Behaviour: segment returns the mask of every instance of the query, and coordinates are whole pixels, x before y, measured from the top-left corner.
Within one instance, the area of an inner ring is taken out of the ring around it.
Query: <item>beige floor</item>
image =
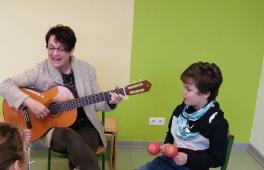
[[[155,158],[149,155],[148,155],[144,149],[117,149],[117,166],[116,170],[131,170]],[[264,170],[264,168],[259,165],[252,157],[247,151],[240,151],[234,150],[231,154],[230,161],[228,166],[228,170]],[[35,149],[31,151],[31,160],[36,162],[34,162],[31,167],[31,170],[47,170],[47,150],[43,149]],[[67,169],[67,162],[65,158],[54,156],[52,160],[52,169],[55,170],[62,170]],[[108,170],[108,164],[106,164],[106,170]],[[218,167],[216,170],[219,169]]]

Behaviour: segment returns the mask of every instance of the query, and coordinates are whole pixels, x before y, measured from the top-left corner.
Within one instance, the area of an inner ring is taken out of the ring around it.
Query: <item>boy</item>
[[[183,85],[183,103],[177,106],[172,115],[168,127],[167,135],[161,150],[165,150],[169,144],[173,144],[177,146],[179,150],[178,154],[174,158],[169,158],[163,155],[156,158],[151,162],[150,162],[138,169],[139,170],[209,170],[210,167],[218,167],[222,165],[224,161],[227,147],[228,127],[228,123],[224,117],[224,114],[215,98],[218,94],[218,91],[222,82],[222,75],[218,66],[214,63],[200,62],[192,64],[182,73],[181,78]]]
[[[31,132],[29,129],[25,129],[24,128],[23,133],[14,125],[7,123],[0,122],[0,151],[1,149],[0,156],[0,169],[3,170],[21,170],[26,169],[28,161],[28,157],[27,152],[26,150],[29,144],[30,144]]]

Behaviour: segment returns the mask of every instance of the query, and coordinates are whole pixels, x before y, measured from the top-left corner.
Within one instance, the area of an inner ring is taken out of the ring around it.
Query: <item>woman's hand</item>
[[[47,107],[38,101],[32,98],[28,97],[28,99],[27,97],[23,103],[23,105],[27,106],[36,116],[38,118],[43,118],[47,116],[50,111],[49,110]]]
[[[111,98],[108,102],[110,104],[116,104],[122,101],[124,97],[122,94],[118,94],[114,92],[110,92]]]

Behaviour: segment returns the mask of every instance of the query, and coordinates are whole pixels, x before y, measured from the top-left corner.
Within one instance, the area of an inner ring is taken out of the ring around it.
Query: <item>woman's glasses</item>
[[[51,52],[57,51],[59,53],[64,53],[66,51],[63,47],[57,48],[50,46],[48,46],[47,49]]]

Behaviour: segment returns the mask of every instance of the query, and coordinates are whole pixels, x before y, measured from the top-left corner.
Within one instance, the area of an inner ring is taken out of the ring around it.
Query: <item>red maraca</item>
[[[161,148],[160,150],[160,145],[158,143],[152,142],[150,143],[149,144],[147,148],[148,153],[152,155],[156,155],[160,152]]]
[[[175,157],[178,153],[178,148],[173,144],[167,144],[167,145],[164,149],[163,151],[158,143],[150,142],[152,143],[149,143],[147,150],[149,154],[154,155],[156,155],[160,153],[161,152],[166,156],[171,158]]]
[[[171,158],[175,157],[178,153],[178,148],[173,144],[169,144],[169,145],[165,147],[165,149],[163,153],[164,155]]]

